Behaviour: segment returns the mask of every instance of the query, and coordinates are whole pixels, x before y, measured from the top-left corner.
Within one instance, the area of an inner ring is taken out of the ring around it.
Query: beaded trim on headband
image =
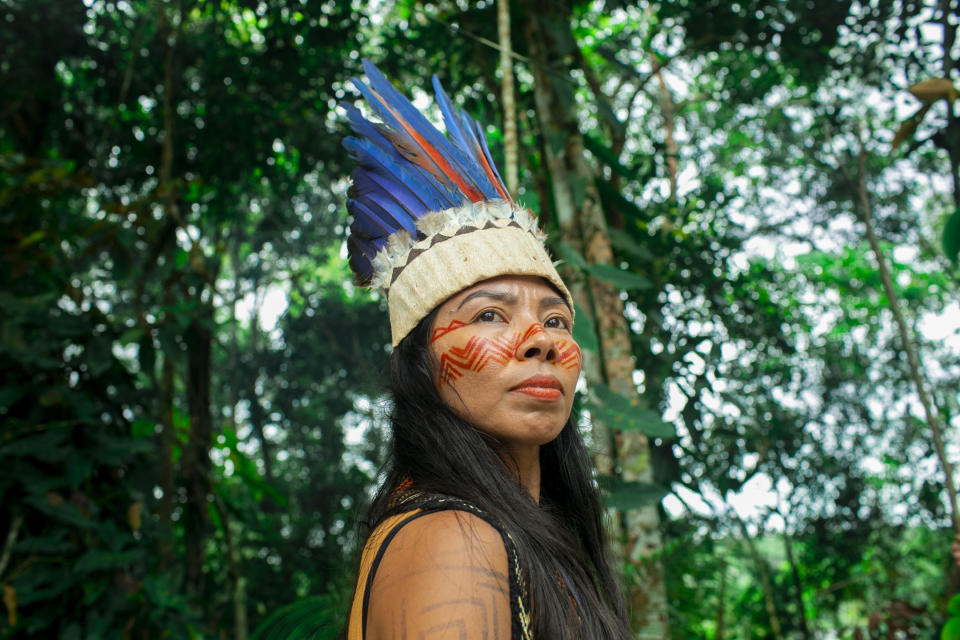
[[[423,234],[424,239],[416,239],[409,232],[401,231],[394,234],[389,238],[387,246],[378,253],[373,261],[376,272],[370,286],[387,291],[405,267],[414,259],[440,242],[465,233],[491,228],[495,221],[509,220],[510,224],[531,233],[542,244],[547,236],[539,229],[536,219],[528,210],[502,200],[470,203],[462,207],[428,213],[418,220],[416,226],[418,231]]]

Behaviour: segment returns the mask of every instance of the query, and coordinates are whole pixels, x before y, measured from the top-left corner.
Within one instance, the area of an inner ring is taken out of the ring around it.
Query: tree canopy
[[[576,409],[590,441],[637,633],[673,638],[960,637],[958,574],[949,546],[960,525],[952,476],[960,421],[960,119],[956,6],[932,0],[584,2],[220,0],[0,0],[0,368],[0,638],[334,638],[343,626],[357,560],[360,526],[389,438],[384,368],[390,345],[384,299],[352,285],[346,262],[347,127],[339,103],[356,99],[348,81],[369,57],[405,92],[423,100],[435,72],[458,105],[485,124],[495,162],[504,169],[515,124],[520,200],[538,214],[578,305],[575,336],[585,351],[585,382]],[[516,116],[503,115],[500,7],[508,9]]]

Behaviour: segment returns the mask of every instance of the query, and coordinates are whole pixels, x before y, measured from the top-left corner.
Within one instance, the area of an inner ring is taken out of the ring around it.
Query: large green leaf
[[[592,319],[580,306],[575,303],[575,322],[573,330],[573,337],[581,349],[595,352],[599,349],[599,344],[595,325]]]
[[[587,271],[595,278],[612,284],[619,289],[626,290],[645,290],[651,288],[652,284],[648,279],[638,274],[624,270],[612,265],[606,264],[591,264],[587,266]]]
[[[675,434],[674,427],[669,423],[663,421],[658,413],[650,409],[635,404],[628,398],[616,392],[602,383],[590,382],[590,389],[592,398],[587,404],[587,408],[608,427],[619,430],[635,430],[654,438],[673,438]]]
[[[71,454],[71,450],[66,441],[70,434],[66,429],[54,429],[37,434],[20,438],[0,448],[0,459],[24,456],[47,462],[58,462],[63,460]]]
[[[605,494],[607,506],[620,510],[633,510],[657,504],[669,491],[663,487],[652,483],[626,481],[618,477],[602,476],[597,481]]]
[[[954,594],[948,602],[947,607],[947,612],[950,617],[960,618],[960,594]]]
[[[143,551],[139,549],[135,549],[121,552],[113,552],[101,550],[90,550],[78,559],[74,565],[73,570],[78,573],[121,568],[133,564],[139,563],[143,557]]]
[[[650,261],[654,258],[653,254],[648,247],[640,243],[625,231],[614,228],[609,228],[608,233],[612,246],[617,250],[631,257],[644,261]]]
[[[229,449],[228,457],[233,463],[236,474],[247,486],[258,502],[266,495],[278,505],[283,506],[287,505],[287,497],[265,480],[259,471],[255,462],[239,448],[237,435],[233,429],[226,427],[223,433],[226,445]]]
[[[587,269],[588,266],[586,260],[570,245],[561,241],[555,244],[554,248],[558,255],[572,267],[576,269],[583,270]]]
[[[58,520],[77,527],[86,528],[94,528],[97,524],[82,513],[76,506],[69,502],[65,501],[50,500],[47,496],[32,495],[25,498],[24,502],[39,511]]]
[[[940,640],[960,640],[960,618],[956,617],[950,617],[947,621],[942,630],[940,636]]]
[[[252,634],[252,640],[331,640],[337,636],[341,627],[342,612],[338,611],[338,599],[330,595],[317,595],[304,598],[273,612]]]
[[[598,158],[606,164],[616,173],[628,179],[632,180],[636,178],[639,171],[637,168],[630,168],[621,163],[611,148],[597,138],[586,133],[583,137],[585,147]]]
[[[66,531],[62,529],[55,531],[54,535],[46,536],[37,536],[27,537],[17,542],[13,549],[17,552],[28,554],[32,553],[41,554],[56,554],[70,552],[78,546],[73,542],[64,539]]]

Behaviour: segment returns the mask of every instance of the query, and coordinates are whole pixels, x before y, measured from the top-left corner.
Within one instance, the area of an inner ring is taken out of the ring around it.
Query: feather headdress
[[[355,78],[351,80],[381,122],[369,122],[354,105],[343,104],[355,136],[346,138],[343,144],[356,163],[346,206],[353,217],[348,244],[350,264],[359,285],[381,288],[387,292],[394,346],[431,310],[453,294],[484,279],[507,274],[543,276],[559,288],[570,303],[570,296],[543,246],[544,237],[533,214],[513,202],[493,162],[480,125],[455,108],[435,75],[432,81],[448,135],[442,134],[401,94],[370,61],[362,61],[369,85]]]

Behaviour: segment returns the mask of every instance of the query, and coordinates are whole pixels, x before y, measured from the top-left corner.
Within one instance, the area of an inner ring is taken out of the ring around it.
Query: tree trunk
[[[173,560],[173,529],[172,516],[176,488],[174,477],[174,444],[176,438],[174,420],[174,365],[169,355],[165,354],[162,367],[163,372],[160,393],[160,401],[162,405],[159,456],[159,484],[161,495],[158,506],[159,531],[158,542],[158,557],[160,570],[164,571],[170,568]]]
[[[675,116],[677,109],[669,89],[663,77],[662,69],[655,72],[661,91],[660,106],[664,120],[665,148],[666,164],[669,182],[669,196],[671,205],[676,205],[678,194],[677,190],[678,180],[678,160],[679,154],[675,136]]]
[[[232,535],[228,512],[220,496],[214,494],[214,503],[222,523],[225,543],[227,548],[227,559],[229,579],[232,585],[232,598],[234,618],[234,640],[248,640],[248,630],[246,606],[246,581],[240,570],[240,559],[237,544]]]
[[[182,21],[182,2],[177,7],[177,30],[174,37],[164,6],[157,6],[158,32],[167,43],[164,65],[163,108],[163,136],[158,176],[159,182],[157,191],[162,200],[165,220],[171,233],[169,242],[162,243],[161,250],[172,251],[174,245],[173,234],[180,218],[175,194],[171,185],[173,168],[173,151],[175,127],[174,109],[175,69],[177,49]],[[173,561],[173,527],[172,518],[175,495],[174,464],[173,457],[176,438],[174,419],[174,400],[175,366],[169,355],[173,345],[164,353],[161,398],[162,406],[161,415],[162,427],[160,453],[160,485],[163,494],[158,508],[161,531],[159,546],[159,565],[166,570]],[[172,306],[174,299],[172,278],[164,282],[164,304]]]
[[[751,537],[743,520],[738,517],[737,520],[741,529],[744,541],[748,549],[760,578],[765,607],[771,627],[771,631],[775,639],[779,640],[783,638],[781,625],[776,610],[772,584],[769,578],[766,565]]]
[[[809,640],[811,636],[806,615],[805,606],[803,598],[803,587],[799,572],[799,569],[794,557],[792,542],[791,538],[785,527],[783,534],[783,538],[786,555],[794,585],[794,589],[796,604],[798,611],[798,616],[801,627],[801,633],[803,640]]]
[[[187,500],[184,510],[185,566],[185,589],[188,594],[202,598],[204,584],[203,573],[204,551],[209,528],[210,466],[209,450],[212,433],[212,425],[210,387],[212,334],[195,318],[188,328],[185,337],[188,353],[188,376],[187,393],[190,421],[190,429],[187,443],[182,456],[182,475],[187,494]]]
[[[273,484],[272,444],[265,432],[265,425],[267,417],[257,393],[257,381],[262,372],[259,364],[263,359],[259,351],[260,347],[260,329],[259,325],[262,306],[262,298],[256,294],[250,324],[250,338],[248,348],[250,359],[253,364],[250,373],[247,395],[249,403],[249,412],[248,421],[258,440],[264,467],[264,480],[269,484]],[[266,513],[275,513],[276,505],[270,496],[265,496],[261,501],[261,508]],[[260,287],[261,278],[258,274],[253,280],[253,288],[256,292]]]
[[[725,601],[727,578],[727,567],[725,562],[721,562],[720,583],[718,591],[718,599],[715,618],[715,640],[723,640],[725,631],[724,624]]]
[[[561,4],[528,2],[527,7],[526,38],[533,64],[534,88],[539,123],[543,131],[554,206],[562,240],[581,252],[589,263],[613,264],[613,254],[606,223],[594,182],[596,172],[587,164],[568,69],[553,63],[571,60],[574,46],[569,16]],[[643,637],[667,638],[668,634],[666,598],[662,564],[651,557],[662,548],[656,505],[622,513],[618,554],[622,563],[632,566],[641,578],[629,587],[628,601],[631,606],[631,625]],[[610,283],[577,277],[570,280],[572,294],[580,308],[592,311],[598,329],[600,348],[597,358],[585,353],[585,373],[588,381],[603,382],[627,397],[637,397],[633,376],[635,366],[623,304],[618,291]],[[611,432],[596,420],[593,427],[594,461],[599,474],[607,476],[618,474],[626,481],[653,481],[647,438],[637,431]]]
[[[514,91],[514,84],[509,0],[497,0],[498,31],[500,48],[500,63],[502,76],[501,89],[504,127],[505,171],[506,185],[511,197],[516,198],[518,189],[518,149],[516,107]]]
[[[944,141],[950,164],[953,202],[955,208],[960,208],[960,119],[957,115],[955,101],[947,100],[947,125],[945,129]],[[956,41],[957,25],[955,21],[956,9],[951,0],[939,0],[939,21],[943,29],[942,52],[942,77],[953,80],[953,72],[957,65],[957,61],[953,57],[953,49]]]

